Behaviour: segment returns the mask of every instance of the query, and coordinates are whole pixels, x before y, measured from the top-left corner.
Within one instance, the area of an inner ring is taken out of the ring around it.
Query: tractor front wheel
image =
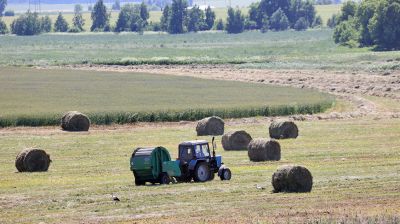
[[[221,180],[230,180],[232,175],[230,169],[228,168],[224,168],[220,177]]]
[[[210,169],[206,162],[200,162],[196,167],[194,175],[194,180],[197,182],[204,182],[209,180],[210,178]]]

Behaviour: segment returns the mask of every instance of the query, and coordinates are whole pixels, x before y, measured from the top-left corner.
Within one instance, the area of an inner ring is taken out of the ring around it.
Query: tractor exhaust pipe
[[[213,153],[213,157],[217,156],[216,155],[215,150],[216,148],[215,137],[214,135],[212,139]]]

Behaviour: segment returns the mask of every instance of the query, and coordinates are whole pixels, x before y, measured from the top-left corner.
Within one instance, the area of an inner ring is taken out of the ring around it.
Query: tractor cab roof
[[[208,141],[204,140],[193,140],[191,141],[185,141],[179,144],[181,146],[192,146],[202,144],[208,144]]]

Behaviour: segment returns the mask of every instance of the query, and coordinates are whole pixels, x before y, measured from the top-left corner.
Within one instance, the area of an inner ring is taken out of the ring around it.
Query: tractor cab
[[[194,141],[190,141],[182,142],[179,146],[179,160],[184,163],[187,163],[193,160],[197,160],[202,159],[206,160],[211,158],[211,156],[208,142],[204,140],[196,140]]]
[[[204,140],[200,140],[186,141],[179,144],[178,151],[178,159],[182,175],[178,179],[186,182],[191,181],[192,177],[196,181],[202,182],[214,179],[214,174],[216,173],[224,180],[229,180],[231,175],[230,170],[223,165],[221,156],[215,154],[216,145],[213,137],[212,144],[212,153],[210,150],[209,142]],[[223,175],[224,171],[227,174]]]

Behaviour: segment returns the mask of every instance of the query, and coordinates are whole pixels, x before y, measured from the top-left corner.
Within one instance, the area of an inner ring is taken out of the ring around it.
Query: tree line
[[[358,3],[351,1],[346,2],[342,7],[339,15],[333,16],[330,20],[332,27],[335,27],[333,37],[335,42],[344,45],[352,47],[368,47],[375,46],[377,49],[390,50],[400,49],[400,0],[363,0]]]
[[[263,32],[270,30],[278,31],[285,30],[292,28],[296,30],[305,30],[310,27],[321,26],[323,21],[320,16],[316,16],[316,13],[313,1],[309,0],[262,0],[259,2],[251,4],[248,14],[248,16],[244,16],[240,9],[229,8],[226,23],[221,20],[215,21],[215,14],[209,6],[204,12],[195,6],[188,10],[186,0],[173,0],[171,6],[167,5],[164,9],[160,24],[160,29],[174,34],[179,33],[208,30],[213,28],[217,30],[225,30],[229,33],[240,33],[246,30],[260,30]]]
[[[225,30],[229,33],[240,33],[246,30],[261,30],[263,33],[269,30],[278,31],[290,29],[300,30],[304,30],[310,27],[320,26],[322,23],[321,17],[317,16],[312,0],[262,0],[251,5],[247,16],[243,15],[240,9],[229,8],[226,23],[222,19],[216,20],[215,12],[208,6],[204,11],[195,5],[189,8],[187,0],[172,0],[171,4],[167,4],[163,9],[161,18],[159,22],[148,22],[149,16],[149,12],[145,3],[138,5],[130,4],[126,4],[121,7],[118,0],[112,7],[120,11],[116,23],[111,26],[109,21],[111,13],[104,4],[103,0],[98,0],[92,8],[91,15],[92,24],[90,28],[91,32],[142,32],[146,30],[163,31],[173,34],[202,31],[214,29],[219,30]],[[41,17],[36,13],[28,11],[27,13],[21,15],[13,21],[10,27],[11,33],[19,35],[35,35],[52,31],[59,32],[80,32],[84,31],[85,21],[82,14],[82,7],[76,4],[72,24],[68,24],[61,12],[53,23],[48,16]],[[0,19],[0,34],[8,32],[7,26]]]

